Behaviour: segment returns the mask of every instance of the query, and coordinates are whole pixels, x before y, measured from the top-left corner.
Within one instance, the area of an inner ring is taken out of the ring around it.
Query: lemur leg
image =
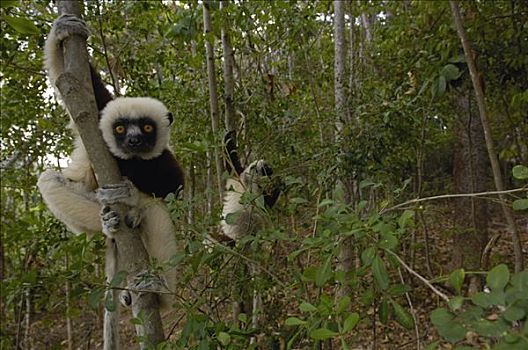
[[[89,190],[84,183],[72,181],[66,178],[59,172],[51,170],[47,170],[39,176],[37,185],[48,207],[55,216],[66,225],[72,231],[77,234],[83,233],[92,234],[102,231],[101,222],[99,218],[100,206],[93,192]]]
[[[162,275],[168,291],[173,292],[176,290],[177,273],[177,268],[169,266],[168,263],[178,250],[178,246],[175,234],[175,228],[169,212],[164,203],[160,200],[152,200],[143,208],[143,219],[141,226],[142,239],[146,248],[150,256],[158,261],[158,263],[163,264],[165,268]],[[166,310],[172,306],[174,300],[174,296],[170,294],[160,294],[160,305],[162,309]]]
[[[73,15],[69,14],[66,14],[59,17],[54,23],[46,42],[44,50],[45,54],[45,65],[50,79],[53,85],[55,85],[55,81],[64,70],[64,64],[61,46],[63,40],[72,35],[79,35],[86,38],[90,35],[90,32],[84,21]]]

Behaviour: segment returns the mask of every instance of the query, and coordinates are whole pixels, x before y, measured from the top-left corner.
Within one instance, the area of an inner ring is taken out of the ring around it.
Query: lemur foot
[[[91,34],[85,22],[81,19],[71,14],[64,14],[55,21],[53,25],[52,32],[55,36],[59,42],[61,42],[68,37],[72,35],[79,35],[86,39]]]
[[[124,222],[128,227],[133,229],[138,228],[142,221],[141,210],[137,207],[139,203],[139,195],[138,191],[133,184],[128,180],[121,182],[122,183],[106,185],[98,189],[96,195],[99,202],[103,205],[103,209],[114,204],[123,204],[127,206],[128,210],[125,217]]]
[[[104,234],[110,237],[116,232],[118,231],[120,220],[119,214],[115,211],[114,211],[108,206],[103,206],[100,214],[102,226],[102,230]]]
[[[147,271],[140,273],[136,278],[136,282],[130,287],[134,290],[139,291],[140,294],[148,292],[157,293],[164,292],[168,292],[169,290],[164,280],[158,276]],[[128,290],[123,290],[119,296],[120,301],[123,306],[129,307],[132,305],[133,297],[132,293]]]
[[[134,229],[138,228],[140,226],[142,219],[141,211],[136,207],[128,211],[125,217],[125,223],[129,228]]]
[[[115,184],[111,184],[103,186],[97,190],[97,199],[104,205],[120,204],[124,204],[130,207],[137,207],[139,200],[138,195],[138,191],[130,180],[126,180],[122,182]]]
[[[134,284],[132,288],[139,291],[144,292],[151,292],[155,293],[164,292],[168,292],[169,290],[167,284],[163,278],[158,275],[153,273],[149,271],[145,271],[138,274],[135,279]]]

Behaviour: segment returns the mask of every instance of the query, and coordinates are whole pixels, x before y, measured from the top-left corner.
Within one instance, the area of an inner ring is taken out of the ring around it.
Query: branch
[[[91,83],[88,55],[85,39],[79,36],[70,36],[64,42],[64,73],[59,76],[56,82],[57,87],[61,94],[65,105],[77,128],[90,160],[100,186],[118,183],[123,181],[116,163],[106,146],[98,127],[98,111]],[[147,269],[148,263],[148,256],[139,234],[121,224],[119,231],[115,235],[115,245],[119,254],[119,268],[128,272],[128,283],[134,286],[134,279],[138,273]],[[138,335],[143,337],[142,347],[151,346],[159,343],[164,340],[158,302],[156,295],[152,293],[138,294],[132,306],[132,310],[135,317],[142,313],[143,324],[137,328]],[[59,14],[73,14],[80,17],[80,1],[63,1],[58,2]],[[120,217],[124,217],[124,208],[117,206],[113,209],[119,213]],[[107,243],[112,242],[108,238]],[[118,346],[114,343],[112,347]]]
[[[445,294],[440,291],[435,287],[426,279],[411,268],[396,254],[388,249],[383,250],[395,257],[402,266],[415,276],[427,286],[436,294],[444,300],[445,302],[449,302],[449,297]]]
[[[498,191],[493,191],[473,193],[451,194],[440,195],[436,196],[420,198],[413,199],[386,209],[382,209],[380,213],[382,214],[405,206],[416,203],[421,202],[433,200],[444,199],[449,198],[472,197],[484,196],[489,195],[501,195],[511,193],[519,192],[528,191],[528,187],[519,188],[510,190]]]

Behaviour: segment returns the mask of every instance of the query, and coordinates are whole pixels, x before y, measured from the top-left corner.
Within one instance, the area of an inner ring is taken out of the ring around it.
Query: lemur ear
[[[171,125],[172,124],[174,119],[172,114],[173,113],[169,112],[168,113],[166,116],[169,121],[169,125]]]

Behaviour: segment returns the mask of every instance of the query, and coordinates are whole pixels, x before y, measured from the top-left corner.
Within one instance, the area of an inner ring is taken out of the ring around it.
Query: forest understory
[[[415,349],[426,346],[439,338],[438,333],[431,321],[430,315],[433,310],[442,305],[443,301],[427,286],[403,269],[402,277],[412,288],[410,309],[416,319],[418,332],[406,329],[391,319],[386,325],[377,320],[373,322],[369,319],[360,322],[358,326],[347,338],[350,349],[362,350],[383,349]],[[427,236],[430,252],[431,269],[434,277],[447,275],[453,270],[451,252],[452,241],[446,233],[452,230],[454,206],[447,203],[428,206],[426,218],[428,229]],[[31,349],[67,348],[66,311],[62,304],[53,306],[53,310],[34,310],[28,336],[31,342]],[[94,309],[85,304],[72,301],[76,316],[72,329],[73,349],[100,349],[103,345],[102,331],[103,306]],[[514,260],[511,251],[511,239],[499,207],[496,205],[490,218],[489,233],[490,237],[499,234],[500,238],[493,247],[490,254],[490,265],[494,266],[499,263],[506,263],[511,266]],[[278,327],[270,332],[259,334],[257,343],[260,349],[283,349],[288,340],[288,330],[279,319],[269,323],[276,323]],[[413,250],[414,262],[410,259],[410,250],[405,254],[407,263],[420,274],[429,279],[424,247],[425,243],[423,230],[418,229],[414,231],[416,242]],[[185,320],[185,311],[177,308],[164,316],[166,334],[171,334],[170,340],[177,340]],[[127,348],[134,348],[136,343],[134,326],[130,310],[122,310],[121,331],[122,347]],[[269,302],[282,311],[282,316],[298,314],[299,300],[291,299],[281,293],[275,296]],[[460,344],[480,349],[486,349],[490,342],[474,333],[467,335],[466,340]],[[517,214],[516,219],[523,242],[528,242],[528,216]],[[224,315],[226,322],[230,317],[230,299],[217,306],[210,316]],[[438,288],[449,295],[453,295],[454,291],[447,281],[434,283]],[[362,309],[357,304],[359,313],[372,316],[377,312],[373,307]],[[454,345],[446,342],[438,345],[437,349],[455,349]],[[339,341],[332,344],[326,343],[324,349],[340,349]],[[281,276],[288,276],[288,267],[283,265],[283,270],[276,273]],[[55,297],[62,299],[66,298],[62,289]],[[303,350],[312,348],[307,345],[293,348]],[[24,326],[21,326],[19,336],[23,338]],[[525,264],[528,264],[528,253],[525,249]],[[295,287],[291,287],[291,293],[296,294]],[[370,285],[373,276],[367,276]],[[10,328],[9,332],[14,334],[16,330]],[[357,307],[353,300],[351,308]],[[480,281],[485,284],[484,276]],[[359,298],[356,294],[352,299]],[[401,277],[393,276],[396,280]]]

